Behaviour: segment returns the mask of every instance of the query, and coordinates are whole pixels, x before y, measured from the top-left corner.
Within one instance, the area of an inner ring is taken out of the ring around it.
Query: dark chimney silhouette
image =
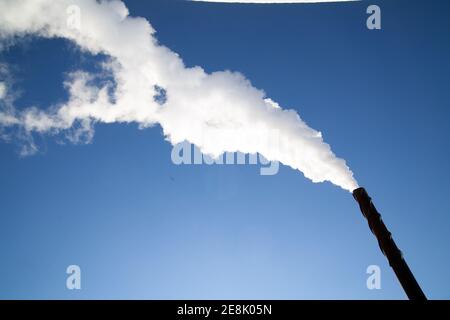
[[[402,253],[397,246],[392,238],[391,234],[382,220],[381,216],[375,207],[371,199],[364,188],[358,188],[353,191],[353,196],[360,206],[361,211],[368,222],[369,227],[377,239],[379,246],[381,250],[388,260],[398,279],[409,299],[419,301],[427,299],[403,257]]]

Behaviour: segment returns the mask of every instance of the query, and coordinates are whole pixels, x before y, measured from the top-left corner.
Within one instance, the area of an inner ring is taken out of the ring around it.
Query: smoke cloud
[[[142,128],[160,124],[166,139],[173,144],[187,141],[196,145],[203,153],[216,157],[226,152],[259,153],[270,161],[278,161],[300,171],[314,182],[328,181],[351,192],[356,188],[357,184],[344,160],[336,157],[328,144],[324,143],[321,133],[309,127],[294,110],[283,109],[261,90],[257,89],[240,73],[227,71],[207,73],[200,67],[187,68],[179,56],[157,42],[151,25],[146,19],[130,16],[127,8],[121,1],[69,0],[1,0],[0,5],[0,43],[10,45],[28,35],[50,38],[64,38],[72,41],[83,50],[93,54],[104,54],[111,58],[101,63],[103,70],[112,74],[113,82],[99,83],[95,80],[98,75],[82,71],[72,72],[64,83],[70,96],[66,102],[44,110],[32,106],[19,110],[14,107],[7,83],[0,82],[0,131],[15,128],[26,141],[21,153],[28,154],[37,151],[31,136],[36,133],[52,135],[66,133],[72,142],[91,142],[95,123],[137,123]]]

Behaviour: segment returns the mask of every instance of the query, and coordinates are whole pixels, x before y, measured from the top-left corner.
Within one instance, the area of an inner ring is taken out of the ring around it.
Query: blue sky
[[[351,194],[329,183],[313,184],[300,173],[282,165],[275,176],[260,176],[258,166],[176,166],[170,161],[171,145],[164,140],[160,126],[140,130],[133,124],[97,124],[93,143],[86,145],[72,145],[59,137],[35,136],[40,152],[26,158],[18,155],[18,143],[0,143],[0,298],[139,298],[162,299],[186,298],[299,299],[404,299],[405,295],[380,250]],[[425,293],[431,298],[449,298],[450,235],[449,170],[450,28],[448,1],[376,1],[382,12],[382,30],[372,31],[366,28],[368,2],[310,5],[233,5],[154,0],[150,1],[125,1],[132,15],[146,17],[156,30],[158,40],[182,57],[187,66],[201,65],[208,72],[228,69],[240,72],[282,105],[297,110],[310,126],[321,131],[335,153],[346,160],[360,184],[368,190]],[[36,105],[43,108],[68,98],[62,83],[67,72],[79,69],[94,70],[101,59],[79,51],[65,40],[29,39],[0,53],[0,60],[12,66],[16,88],[22,92],[16,106]],[[66,266],[78,264],[82,271],[82,290],[66,290]],[[366,268],[374,264],[381,267],[381,290],[368,290]]]

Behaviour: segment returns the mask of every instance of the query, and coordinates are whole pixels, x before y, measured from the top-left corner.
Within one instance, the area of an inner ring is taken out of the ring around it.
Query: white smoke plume
[[[321,133],[309,127],[294,110],[284,110],[276,103],[266,97],[264,92],[255,88],[241,73],[221,71],[208,74],[200,67],[187,68],[179,56],[157,42],[152,26],[145,18],[130,17],[127,7],[120,1],[68,0],[0,0],[0,42],[13,43],[28,35],[50,38],[62,38],[71,40],[82,49],[93,54],[101,53],[111,57],[102,67],[113,75],[114,85],[109,84],[95,85],[95,75],[82,71],[72,73],[65,82],[69,95],[68,101],[44,110],[31,106],[20,111],[14,107],[6,84],[2,84],[0,104],[0,128],[17,128],[29,143],[22,152],[31,153],[36,150],[31,138],[33,133],[50,134],[69,132],[73,142],[89,142],[93,135],[93,126],[96,122],[109,123],[137,123],[143,128],[158,124],[162,127],[164,135],[170,143],[175,144],[185,141],[195,144],[205,154],[218,156],[225,152],[259,153],[270,161],[278,161],[300,171],[314,182],[328,181],[351,192],[356,188],[357,184],[344,160],[337,158],[322,138]],[[79,11],[81,19],[78,29],[68,18],[68,13]]]

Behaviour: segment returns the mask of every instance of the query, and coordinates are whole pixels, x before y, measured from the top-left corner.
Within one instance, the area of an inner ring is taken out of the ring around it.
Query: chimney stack
[[[378,212],[369,196],[364,188],[358,188],[353,191],[353,196],[358,203],[361,211],[365,218],[367,219],[369,227],[377,239],[379,246],[381,250],[388,260],[405,292],[410,300],[422,301],[427,299],[403,257],[402,253],[397,246],[391,236],[391,234],[382,220],[381,216]]]

